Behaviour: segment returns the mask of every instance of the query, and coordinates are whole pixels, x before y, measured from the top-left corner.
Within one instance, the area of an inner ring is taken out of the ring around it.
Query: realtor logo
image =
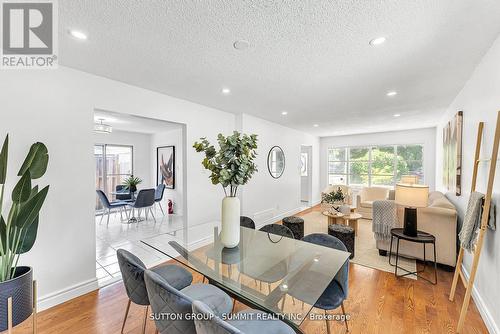
[[[57,7],[55,1],[39,1],[35,2],[19,1],[3,1],[1,14],[2,22],[1,26],[2,30],[1,36],[2,42],[2,57],[1,66],[3,69],[10,68],[53,68],[57,67],[57,56],[55,55],[57,34],[56,35],[57,23],[56,19]]]

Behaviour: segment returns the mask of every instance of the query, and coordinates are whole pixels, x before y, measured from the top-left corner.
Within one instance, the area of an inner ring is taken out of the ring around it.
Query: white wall
[[[352,135],[341,136],[323,137],[320,140],[321,146],[320,175],[321,189],[324,189],[328,184],[328,169],[327,152],[328,148],[333,147],[360,146],[379,145],[410,144],[424,144],[424,182],[429,186],[431,190],[435,190],[435,174],[436,128],[425,128],[419,129],[387,132]]]
[[[183,133],[183,129],[180,128],[160,133],[156,133],[151,136],[151,152],[153,152],[151,159],[151,165],[152,167],[151,172],[152,184],[157,184],[157,170],[156,151],[157,147],[166,146],[175,146],[175,185],[174,189],[165,189],[164,198],[162,205],[163,209],[166,210],[166,204],[168,199],[171,199],[174,204],[174,214],[182,215],[184,210],[184,187],[183,183],[184,175],[183,170],[184,166],[183,161],[184,156]]]
[[[94,144],[107,144],[126,145],[133,146],[133,170],[134,176],[141,178],[144,182],[138,188],[149,188],[153,187],[157,184],[149,181],[153,178],[152,175],[151,160],[152,152],[150,144],[152,135],[134,132],[113,130],[113,132],[109,134],[102,134],[94,133]]]
[[[319,164],[319,141],[316,137],[245,114],[239,118],[239,126],[242,131],[249,134],[253,133],[258,135],[258,154],[256,162],[259,170],[245,186],[241,187],[240,191],[242,200],[242,214],[254,218],[257,224],[273,222],[283,217],[298,212],[301,206],[300,200],[301,194],[300,159],[301,145],[309,145],[313,147],[312,159],[313,187],[313,203],[319,202],[320,194],[318,186]],[[285,170],[281,178],[275,179],[268,173],[267,162],[268,151],[274,146],[280,146],[285,154]]]
[[[9,173],[11,182],[30,144],[35,141],[42,141],[47,144],[51,157],[47,176],[40,182],[51,184],[51,189],[47,201],[41,213],[39,235],[33,250],[21,258],[21,263],[34,266],[35,276],[38,280],[41,308],[45,308],[97,287],[95,279],[94,172],[93,143],[93,109],[101,109],[186,124],[186,142],[191,143],[203,136],[215,141],[218,132],[230,133],[234,130],[235,116],[218,110],[93,75],[60,66],[57,70],[0,71],[0,90],[1,112],[0,135],[10,132],[12,145],[10,150],[11,162]],[[202,156],[189,148],[186,158],[187,214],[191,225],[219,218],[222,192],[216,192],[201,164]]]
[[[478,122],[483,120],[485,124],[483,136],[481,158],[490,158],[492,149],[497,113],[500,107],[500,38],[498,38],[479,64],[466,84],[450,106],[437,131],[436,181],[437,189],[446,192],[445,188],[442,183],[442,127],[460,110],[464,112],[463,139],[463,153],[462,196],[456,196],[451,192],[446,195],[457,207],[459,212],[459,223],[463,219],[470,193],[473,163]],[[475,283],[474,299],[491,333],[500,333],[500,309],[498,305],[500,298],[500,290],[498,286],[498,279],[500,275],[500,242],[499,231],[488,230],[485,239]],[[494,202],[497,206],[497,225],[500,229],[500,201],[499,197],[500,185],[500,164],[497,164],[495,183],[493,189]],[[485,193],[489,163],[480,163],[476,190]],[[464,260],[465,269],[469,271],[472,260],[471,255],[466,253]]]

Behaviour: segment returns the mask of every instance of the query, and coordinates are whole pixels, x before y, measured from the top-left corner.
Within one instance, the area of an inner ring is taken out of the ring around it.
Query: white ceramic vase
[[[222,224],[220,237],[221,239],[221,243],[227,248],[233,248],[239,245],[240,239],[240,201],[238,197],[228,197],[223,198],[222,205]]]

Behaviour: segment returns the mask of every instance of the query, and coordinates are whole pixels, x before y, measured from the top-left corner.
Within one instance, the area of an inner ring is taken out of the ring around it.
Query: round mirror
[[[285,155],[282,149],[278,146],[273,146],[269,152],[268,157],[268,162],[267,160],[268,168],[269,172],[273,178],[279,178],[283,174],[285,167]]]

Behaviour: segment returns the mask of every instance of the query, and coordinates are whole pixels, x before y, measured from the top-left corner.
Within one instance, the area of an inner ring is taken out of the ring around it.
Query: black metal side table
[[[437,273],[436,252],[435,237],[431,234],[421,231],[417,231],[417,236],[414,237],[403,234],[403,228],[392,228],[391,231],[391,239],[389,255],[389,264],[395,267],[395,271],[394,273],[396,277],[401,277],[409,275],[415,275],[419,278],[423,279],[433,284],[437,284]],[[424,254],[424,268],[419,271],[411,272],[403,268],[398,266],[399,252],[399,245],[401,239],[411,242],[419,243],[423,244]],[[426,268],[426,244],[430,244],[429,243],[433,244],[434,262],[434,274],[435,278],[434,282],[417,274],[424,272]],[[392,264],[391,261],[393,246],[393,240],[395,238],[397,239],[396,256],[396,260],[395,264]],[[398,268],[406,272],[406,273],[402,275],[397,274]]]

